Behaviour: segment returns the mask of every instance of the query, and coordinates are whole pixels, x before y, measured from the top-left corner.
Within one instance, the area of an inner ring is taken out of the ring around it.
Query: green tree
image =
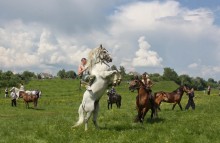
[[[164,80],[170,80],[176,82],[178,84],[180,84],[180,79],[179,81],[178,74],[174,71],[175,70],[168,67],[166,67],[165,69],[164,67],[164,71],[163,76]]]
[[[76,74],[73,70],[69,70],[71,71],[67,71],[65,74],[67,79],[68,78],[76,78]]]
[[[126,75],[126,71],[124,67],[122,66],[120,66],[119,69],[121,73],[122,76]]]
[[[117,70],[117,67],[114,65],[112,65],[111,68],[113,70]]]
[[[61,69],[63,70],[58,71],[57,76],[61,78],[62,79],[63,79],[67,76],[66,75],[65,69]]]
[[[180,79],[181,85],[187,84],[185,85],[191,86],[192,84],[192,80],[190,76],[189,78],[189,75],[184,74],[179,76],[179,81]]]
[[[199,77],[195,77],[197,78],[193,78],[192,81],[192,87],[194,87],[194,89],[199,90],[204,90],[207,86],[206,82],[203,78]]]
[[[158,82],[164,79],[162,77],[159,73],[152,73],[154,74],[150,74],[150,76],[151,80],[155,82]]]

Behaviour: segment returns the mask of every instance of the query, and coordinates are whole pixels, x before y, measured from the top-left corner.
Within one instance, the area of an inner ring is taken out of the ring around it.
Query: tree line
[[[22,73],[18,73],[14,74],[12,71],[8,71],[4,72],[1,70],[0,71],[0,88],[4,87],[8,87],[19,86],[19,84],[23,83],[22,84],[28,83],[32,78],[37,78],[37,77],[33,72],[25,71]]]
[[[180,85],[184,85],[185,84],[191,87],[192,87],[196,90],[203,90],[207,88],[207,86],[211,86],[213,88],[219,88],[220,82],[220,81],[215,81],[212,77],[207,80],[206,80],[200,77],[190,77],[190,76],[186,74],[178,75],[175,70],[169,67],[165,67],[162,76],[158,73],[149,74],[151,80],[155,82],[164,81],[173,81],[178,84]],[[18,73],[14,74],[12,71],[8,71],[4,72],[0,69],[0,88],[6,87],[19,86],[20,83],[26,84],[27,83],[32,79],[41,79],[38,74],[33,73],[35,72],[25,71],[22,73]],[[73,79],[78,78],[77,74],[73,70],[67,71],[64,69],[57,71],[57,77],[63,79]],[[127,74],[125,68],[121,65],[118,70],[114,64],[111,68],[113,70],[117,70],[121,72],[124,81],[125,80],[126,81],[134,79],[134,75],[131,75]]]

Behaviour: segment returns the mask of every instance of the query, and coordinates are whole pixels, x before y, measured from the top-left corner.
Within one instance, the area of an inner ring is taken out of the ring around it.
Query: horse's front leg
[[[117,73],[117,71],[115,70],[111,70],[113,71],[104,71],[101,76],[104,78],[111,76],[113,74]]]
[[[173,105],[172,109],[173,111],[177,103],[175,102]]]
[[[99,128],[97,123],[97,119],[99,110],[99,101],[95,101],[94,105],[95,103],[94,107],[96,108],[94,108],[93,117],[93,122],[96,128],[98,129]]]
[[[178,103],[179,106],[181,110],[183,110],[181,104],[182,103]]]

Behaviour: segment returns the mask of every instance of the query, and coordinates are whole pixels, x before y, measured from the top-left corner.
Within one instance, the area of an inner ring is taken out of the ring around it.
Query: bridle
[[[111,67],[107,64],[106,59],[107,61],[106,57],[105,59],[106,55],[103,56],[101,53],[105,51],[108,52],[105,48],[102,47],[102,44],[98,50],[97,54],[96,55],[95,64],[100,63],[102,64],[103,63],[109,67]]]

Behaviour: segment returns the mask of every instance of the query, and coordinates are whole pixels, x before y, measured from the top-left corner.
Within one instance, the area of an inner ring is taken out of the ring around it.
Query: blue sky
[[[101,44],[109,50],[113,57],[113,64],[117,66],[124,66],[127,72],[131,71],[155,73],[156,72],[162,74],[164,67],[172,67],[179,75],[187,74],[193,77],[199,76],[208,79],[210,77],[220,81],[220,3],[216,0],[176,0],[148,1],[132,0],[112,0],[110,1],[96,0],[89,1],[85,0],[65,0],[59,1],[49,0],[45,1],[23,0],[16,1],[12,0],[0,0],[0,66],[2,70],[11,70],[15,72],[20,72],[27,70],[38,72],[48,72],[54,74],[59,70],[63,68],[76,71],[81,57],[87,57],[88,52]]]

